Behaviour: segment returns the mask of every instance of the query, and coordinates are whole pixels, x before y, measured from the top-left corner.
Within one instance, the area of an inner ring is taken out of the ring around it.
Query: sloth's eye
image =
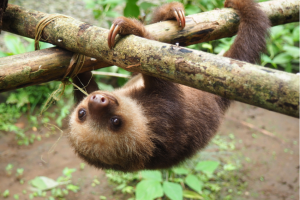
[[[79,120],[83,121],[84,119],[85,121],[86,115],[86,110],[82,108],[80,110],[79,108],[78,115]]]
[[[110,119],[112,126],[113,124],[113,128],[119,128],[121,126],[122,122],[120,118],[118,117],[113,117]]]

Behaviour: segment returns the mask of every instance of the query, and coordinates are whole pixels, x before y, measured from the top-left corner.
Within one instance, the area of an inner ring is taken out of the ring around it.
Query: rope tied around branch
[[[42,36],[42,32],[46,26],[56,19],[61,18],[72,18],[68,16],[60,14],[50,14],[40,20],[36,26],[35,31],[35,50],[40,50],[39,42]]]
[[[75,53],[72,57],[69,65],[63,78],[62,77],[61,83],[55,91],[50,95],[42,109],[41,114],[46,110],[48,109],[50,105],[54,103],[55,101],[59,101],[61,97],[64,93],[66,85],[72,84],[87,96],[87,92],[82,89],[78,86],[70,81],[69,79],[72,78],[76,77],[81,70],[83,66],[85,60],[85,56],[81,54],[77,53]],[[49,24],[56,19],[61,18],[72,18],[70,17],[65,15],[59,14],[51,14],[40,20],[36,27],[35,32],[35,50],[39,50],[40,49],[39,42],[42,36],[42,32],[45,27]]]

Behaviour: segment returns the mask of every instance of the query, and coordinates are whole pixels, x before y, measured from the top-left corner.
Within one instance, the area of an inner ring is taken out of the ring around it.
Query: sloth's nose
[[[104,95],[100,94],[96,94],[94,95],[93,95],[89,98],[88,105],[89,112],[92,114],[96,114],[100,112],[106,107],[109,105],[109,99]]]

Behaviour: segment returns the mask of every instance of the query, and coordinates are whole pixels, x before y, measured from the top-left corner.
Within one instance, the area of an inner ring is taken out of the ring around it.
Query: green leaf
[[[51,190],[51,194],[56,197],[60,198],[64,197],[64,195],[61,189],[62,188],[55,188]]]
[[[144,10],[146,10],[152,7],[156,6],[157,5],[147,2],[142,2],[139,7]]]
[[[93,9],[95,6],[96,5],[94,0],[84,0],[86,4],[86,8]]]
[[[288,72],[292,73],[292,67],[291,63],[287,63],[284,67],[284,69],[287,73]]]
[[[44,49],[54,47],[54,45],[49,43],[41,42],[40,43],[39,41],[40,49]]]
[[[9,55],[8,53],[2,52],[0,50],[0,57],[5,57]]]
[[[146,170],[145,171],[141,171],[141,176],[145,179],[151,180],[155,180],[161,182],[162,182],[162,176],[161,172],[156,170],[157,171]]]
[[[292,60],[292,56],[286,53],[281,53],[277,55],[276,55],[273,60],[274,63],[279,64],[284,64],[288,63]]]
[[[211,49],[213,48],[211,44],[207,43],[202,43],[202,47],[208,49],[212,50]]]
[[[294,42],[299,42],[299,34],[300,26],[299,26],[295,27],[295,28],[293,32],[293,38]]]
[[[101,0],[97,2],[99,5],[112,4],[120,4],[126,1],[122,0],[104,0],[106,1]]]
[[[300,48],[295,46],[292,46],[286,45],[283,47],[283,51],[284,50],[290,55],[294,58],[299,58],[300,50]]]
[[[126,7],[124,9],[124,16],[127,17],[131,17],[138,18],[139,14],[140,16],[140,11],[138,5],[137,7],[136,3],[127,2]]]
[[[228,164],[224,165],[223,169],[226,171],[232,171],[237,169],[237,167],[232,164]]]
[[[187,16],[188,15],[199,13],[201,11],[199,7],[194,5],[188,4],[187,4],[185,8],[185,12]]]
[[[220,164],[220,162],[216,161],[200,161],[197,165],[195,169],[199,171],[201,171],[207,175],[209,177],[211,177],[216,169],[217,169]]]
[[[13,169],[13,164],[8,164],[5,169],[7,171],[9,171]]]
[[[19,196],[20,195],[16,194],[14,195],[14,199],[19,200]]]
[[[98,19],[102,14],[103,13],[102,10],[96,9],[93,10],[93,15],[95,19]]]
[[[14,104],[18,103],[18,99],[16,93],[11,93],[9,97],[7,98],[6,103],[9,104]]]
[[[5,44],[10,51],[14,54],[19,54],[24,53],[26,52],[25,48],[20,39],[20,37],[14,35],[8,34],[4,36],[4,40]]]
[[[66,189],[67,189],[76,193],[77,192],[79,191],[77,190],[81,189],[77,186],[72,184],[68,184],[66,187]]]
[[[180,200],[184,199],[182,197],[183,193],[182,190],[182,186],[180,184],[176,183],[168,182],[169,181],[164,181],[163,184],[163,188],[164,192],[168,198],[170,198],[172,200]]]
[[[10,194],[9,190],[7,189],[3,192],[2,196],[5,198],[7,198]]]
[[[190,172],[186,169],[181,167],[176,167],[178,168],[173,168],[172,170],[175,174],[182,175],[186,175]]]
[[[31,181],[31,185],[36,188],[40,190],[47,190],[58,186],[59,184],[58,182],[54,181],[54,180],[47,177],[42,176],[38,176],[40,177],[37,177]]]
[[[65,167],[63,171],[63,174],[68,177],[71,178],[72,176],[72,172],[73,174],[76,170],[76,168],[71,168]]]
[[[95,70],[97,71],[106,72],[118,73],[117,72],[119,69],[119,67],[115,66],[110,66],[112,67],[107,67],[99,69]]]
[[[191,199],[202,199],[204,198],[197,193],[189,190],[184,190],[183,193],[183,197]]]
[[[285,42],[286,43],[290,45],[293,45],[294,44],[293,39],[290,35],[286,36],[283,36],[281,37]]]
[[[268,63],[272,63],[273,62],[269,56],[265,54],[262,54],[261,57],[262,64],[263,66],[267,64]]]
[[[287,30],[285,30],[283,25],[279,25],[279,26],[272,27],[271,30],[271,35],[272,39],[275,39],[282,36],[286,31]]]
[[[122,74],[129,75],[132,73],[124,69],[120,68],[118,68],[118,73]]]
[[[24,90],[21,91],[23,92],[20,92],[18,96],[18,100],[17,107],[19,108],[23,106],[28,103],[30,103],[29,100],[29,93]]]
[[[195,175],[190,174],[190,175],[187,176],[185,180],[185,183],[192,189],[199,193],[201,193],[202,188],[203,184]]]
[[[113,91],[114,90],[113,86],[105,84],[104,83],[98,82],[97,84],[100,90],[111,91]]]
[[[164,196],[163,195],[163,190],[160,182],[155,180],[144,180],[140,182],[139,182],[136,187],[136,200],[152,200],[156,198]]]
[[[121,15],[117,12],[113,11],[107,11],[106,14],[107,17],[111,17],[116,18],[120,16]]]

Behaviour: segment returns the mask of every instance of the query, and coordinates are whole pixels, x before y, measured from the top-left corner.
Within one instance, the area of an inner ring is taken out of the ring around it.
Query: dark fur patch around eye
[[[114,116],[110,118],[110,128],[114,131],[116,131],[120,129],[123,123],[122,119],[120,119],[122,118],[118,116]]]
[[[85,122],[86,116],[86,110],[83,108],[82,108],[78,110],[78,119],[83,122],[84,120]]]

